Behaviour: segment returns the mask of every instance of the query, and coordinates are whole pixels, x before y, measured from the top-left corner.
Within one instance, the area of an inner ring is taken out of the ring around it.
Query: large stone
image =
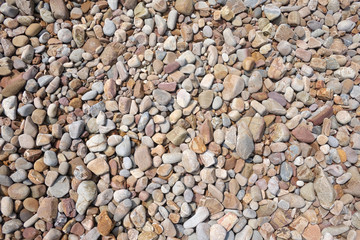
[[[175,145],[180,145],[185,139],[187,135],[187,131],[183,128],[178,126],[175,126],[173,130],[166,134],[167,139]]]
[[[67,8],[65,5],[64,0],[50,0],[50,7],[53,14],[56,19],[61,19],[65,20],[69,18],[69,13]]]
[[[311,143],[315,141],[315,138],[311,132],[304,126],[299,125],[299,126],[295,128],[292,132],[292,133],[299,141],[307,143]]]
[[[286,71],[286,67],[284,63],[282,58],[280,57],[276,58],[275,58],[271,64],[269,70],[268,69],[268,74],[269,78],[273,79],[274,80],[279,80],[285,75]]]
[[[222,93],[222,96],[225,101],[230,101],[237,96],[243,91],[244,87],[244,80],[239,76],[231,74],[230,74],[226,76],[223,83],[224,87],[224,89]]]
[[[314,183],[314,189],[319,200],[321,206],[326,209],[331,209],[333,205],[336,198],[336,193],[332,185],[326,177],[324,172],[320,166],[316,166],[315,171],[316,177]]]
[[[77,189],[78,197],[76,204],[76,209],[79,214],[84,214],[91,203],[91,202],[95,200],[97,196],[97,189],[96,184],[92,181],[84,181],[82,182],[81,182]]]
[[[136,148],[134,155],[134,161],[141,171],[145,171],[149,169],[152,165],[152,158],[150,154],[149,148],[145,145],[143,145],[143,144]]]
[[[110,42],[105,48],[100,57],[100,59],[104,65],[112,65],[116,63],[117,58],[125,52],[126,48],[123,44],[116,42]]]
[[[252,135],[250,131],[246,125],[242,122],[239,126],[238,129],[238,133],[236,147],[236,151],[242,159],[246,160],[247,159],[248,159],[253,152],[255,148],[255,147]]]
[[[206,220],[209,215],[209,212],[207,208],[205,207],[198,207],[195,213],[191,218],[184,222],[183,226],[185,227],[183,228],[193,228],[197,226],[197,225],[205,220]]]
[[[175,9],[180,13],[185,15],[189,15],[192,14],[194,9],[193,4],[193,0],[176,0],[175,5]]]
[[[183,152],[182,157],[182,163],[185,170],[186,171],[189,173],[191,173],[195,172],[199,170],[200,166],[199,162],[198,162],[196,153],[189,149],[187,149]]]
[[[41,218],[47,221],[51,221],[57,217],[58,209],[57,210],[58,203],[58,199],[54,197],[49,197],[51,198],[44,198],[40,203],[37,213],[39,218]]]

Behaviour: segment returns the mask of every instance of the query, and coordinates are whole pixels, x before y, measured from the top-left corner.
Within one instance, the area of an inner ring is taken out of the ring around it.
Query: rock
[[[242,92],[244,88],[244,80],[240,77],[236,75],[229,74],[229,75],[225,77],[223,85],[224,85],[224,89],[222,93],[223,99],[226,101],[230,101]]]
[[[349,181],[347,182],[346,187],[344,190],[344,193],[347,193],[352,195],[358,197],[360,196],[360,191],[358,187],[357,187],[360,183],[360,175],[356,167],[353,166],[348,169],[348,173],[351,173],[351,177]]]
[[[192,0],[176,0],[175,5],[175,9],[180,13],[186,15],[191,15],[193,12],[194,11],[193,2]]]
[[[23,226],[23,223],[18,219],[12,219],[10,220],[5,222],[2,227],[2,233],[5,234],[9,234],[14,232],[19,229]]]
[[[161,224],[164,229],[164,230],[163,234],[168,237],[175,237],[176,235],[176,229],[174,225],[169,219],[165,219]]]
[[[336,115],[336,120],[340,123],[344,125],[350,122],[351,118],[351,115],[346,111],[339,111]]]
[[[65,20],[69,18],[69,14],[68,9],[67,9],[63,0],[50,0],[50,7],[54,17],[57,19],[61,19]]]
[[[59,30],[58,34],[59,40],[63,42],[63,43],[67,43],[71,42],[72,38],[72,32],[68,29],[62,29],[60,30]]]
[[[340,225],[332,226],[327,227],[322,229],[321,234],[324,235],[327,233],[330,233],[330,235],[334,236],[342,234],[348,231],[349,230],[349,226],[341,224]]]
[[[54,167],[54,166],[58,165],[58,160],[55,152],[49,150],[44,153],[44,163],[48,166]]]
[[[125,157],[129,156],[131,152],[131,143],[130,139],[126,134],[123,138],[123,140],[116,148],[116,153],[118,156]]]
[[[277,18],[281,15],[281,11],[280,8],[275,5],[269,4],[265,6],[264,9],[265,16],[271,21]]]
[[[7,3],[3,3],[0,8],[0,10],[4,15],[12,18],[16,17],[16,15],[17,15],[19,11],[16,7],[11,5]]]
[[[338,80],[350,79],[354,79],[356,75],[356,73],[352,68],[348,67],[342,67],[340,68],[334,72],[334,76],[338,78],[340,79]]]
[[[99,134],[92,136],[86,143],[86,145],[92,153],[93,152],[98,152],[105,151],[107,147],[107,139],[105,134]]]
[[[303,198],[300,196],[296,194],[292,194],[291,193],[284,195],[280,197],[279,196],[279,200],[283,200],[289,203],[291,209],[292,208],[303,208],[305,206],[305,202]]]
[[[275,100],[271,98],[264,100],[262,103],[265,107],[268,112],[277,115],[285,115],[286,113],[286,111],[282,105]]]
[[[97,195],[97,190],[96,185],[94,182],[90,181],[84,181],[82,182],[81,182],[77,189],[78,197],[77,201],[76,202],[76,211],[80,214],[84,214],[91,203],[91,202],[95,200]]]
[[[340,31],[350,32],[355,26],[356,25],[355,22],[354,22],[350,20],[342,20],[344,21],[340,21],[337,25],[337,29]]]
[[[40,203],[38,211],[38,217],[43,219],[47,221],[51,221],[51,220],[56,218],[57,216],[58,211],[57,207],[58,203],[58,199],[54,197],[50,197],[48,198],[44,198]]]
[[[153,163],[152,158],[150,154],[149,148],[145,145],[141,144],[143,145],[141,145],[135,149],[134,157],[134,161],[141,171],[145,171],[152,167]]]
[[[175,128],[168,133],[166,135],[167,139],[175,145],[180,145],[185,139],[187,135],[187,131],[184,128],[176,126]]]
[[[281,57],[277,57],[279,58],[275,58],[271,64],[269,70],[268,69],[268,74],[269,78],[273,79],[274,80],[279,80],[284,76],[286,72],[286,68]]]
[[[238,128],[238,133],[236,147],[236,151],[242,159],[248,159],[253,152],[255,147],[254,146],[253,138],[251,133],[248,128],[245,124],[241,124]]]
[[[191,218],[184,222],[184,228],[192,228],[196,227],[199,223],[201,223],[205,220],[206,220],[209,215],[209,212],[207,208],[205,207],[198,207],[195,213]]]
[[[110,169],[108,164],[106,160],[103,158],[100,157],[93,160],[88,163],[87,168],[91,171],[96,175],[99,176],[109,172]]]
[[[184,151],[182,155],[182,163],[184,167],[184,168],[187,172],[192,173],[199,170],[200,166],[200,165],[197,159],[196,153],[189,149],[188,149]]]
[[[291,178],[293,174],[293,171],[291,167],[287,162],[283,162],[281,165],[280,171],[280,175],[283,181],[288,182]]]
[[[167,5],[165,0],[156,0],[152,2],[152,6],[154,9],[155,10],[162,13],[166,12],[167,8]]]
[[[106,236],[109,235],[114,225],[114,224],[111,219],[108,215],[107,211],[103,211],[99,214],[98,219],[98,223],[97,227],[99,232],[102,236]]]
[[[317,225],[313,225],[309,224],[305,229],[302,235],[306,240],[313,240],[321,238],[322,234],[321,236],[320,227]]]
[[[54,228],[50,229],[49,231],[43,239],[46,240],[58,240],[60,239],[62,235],[61,231]]]
[[[156,101],[157,102],[161,105],[165,105],[169,104],[169,103],[171,100],[171,94],[163,90],[157,89],[155,89],[152,94],[153,94],[154,97]]]
[[[318,165],[315,169],[315,171],[316,177],[314,183],[314,189],[322,207],[326,209],[330,209],[332,206],[334,202],[336,197],[336,193],[332,185],[328,180],[323,171]]]
[[[111,42],[106,46],[104,50],[100,56],[100,59],[104,65],[111,65],[115,64],[115,62],[118,56],[119,56],[125,52],[125,47],[123,44],[116,42]],[[86,49],[85,47],[84,45],[84,49]],[[86,42],[85,46],[87,44]]]
[[[15,120],[16,118],[17,104],[17,100],[16,96],[12,96],[3,100],[2,103],[4,110],[4,114],[12,120]]]
[[[210,227],[210,239],[213,240],[224,240],[226,237],[226,233],[227,235],[226,229],[221,225],[219,224],[215,224]]]
[[[2,95],[7,98],[12,97],[10,96],[16,95],[22,90],[26,83],[26,81],[20,76],[10,80],[10,81],[5,87],[2,91]]]
[[[254,93],[259,91],[262,87],[262,77],[259,71],[254,71],[249,79],[248,86],[248,90],[250,93]]]
[[[24,200],[30,193],[30,189],[27,185],[20,183],[13,183],[8,189],[8,193],[11,198],[15,200]]]
[[[70,182],[68,177],[66,176],[59,176],[52,185],[52,186],[48,188],[49,195],[58,198],[64,197],[69,192],[70,188]]]
[[[177,93],[177,103],[181,106],[179,107],[185,108],[189,105],[191,98],[191,96],[186,90],[182,89]]]
[[[144,226],[145,225],[146,217],[146,213],[145,208],[141,205],[139,205],[131,212],[130,217],[132,223],[138,228],[140,228]]]
[[[306,127],[300,125],[297,127],[291,132],[299,141],[307,143],[311,143],[315,141],[315,137],[313,135]]]
[[[76,121],[69,125],[69,133],[71,138],[74,139],[79,138],[81,134],[82,134],[84,130],[85,124],[82,120],[78,120],[80,121]]]
[[[13,200],[9,197],[6,197],[6,196],[1,199],[1,212],[4,216],[9,217],[13,212],[14,208],[14,204]]]
[[[315,199],[315,195],[314,184],[312,183],[308,183],[304,185],[300,190],[300,194],[305,200],[310,201],[314,201]]]
[[[246,225],[240,232],[236,234],[235,239],[236,240],[241,240],[239,239],[243,240],[241,239],[245,240],[249,240],[252,239],[253,231],[253,229],[248,225]]]
[[[212,90],[205,90],[199,94],[199,99],[198,97],[199,104],[201,108],[205,109],[209,108],[212,104],[213,102],[214,94]]]

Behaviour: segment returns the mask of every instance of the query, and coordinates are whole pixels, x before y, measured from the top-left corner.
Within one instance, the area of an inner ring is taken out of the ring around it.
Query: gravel
[[[358,239],[360,226],[359,184],[360,180],[358,157],[360,149],[359,118],[360,94],[359,80],[360,28],[358,23],[360,5],[357,1],[317,0],[278,3],[261,0],[221,0],[217,1],[167,0],[137,1],[133,0],[81,1],[53,0],[42,2],[32,0],[0,2],[1,47],[0,52],[0,204],[1,239],[199,239],[203,240],[292,239]]]

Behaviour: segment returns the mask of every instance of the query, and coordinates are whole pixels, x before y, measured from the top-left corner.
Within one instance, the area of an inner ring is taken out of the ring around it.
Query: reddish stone
[[[133,93],[134,97],[139,98],[143,98],[144,96],[144,89],[142,84],[141,81],[136,81],[135,84]]]
[[[205,144],[206,144],[210,143],[213,139],[213,128],[211,122],[209,120],[205,120],[203,124],[199,127],[200,135],[203,139]]]
[[[108,99],[112,99],[115,98],[116,94],[116,84],[114,80],[112,79],[110,79],[106,81],[104,85],[104,91],[105,95]]]
[[[67,199],[62,199],[61,204],[62,202],[62,206],[64,213],[67,217],[71,217],[72,218],[76,216],[75,204],[74,200],[73,200],[70,198],[65,198]]]
[[[176,86],[177,86],[176,82],[163,82],[159,84],[158,87],[160,89],[164,90],[168,92],[174,92],[176,90]]]
[[[129,113],[131,104],[131,99],[126,97],[120,97],[119,100],[119,109],[122,114],[126,114]]]
[[[332,106],[330,106],[326,105],[322,111],[316,115],[309,118],[309,121],[313,123],[314,125],[318,125],[322,124],[324,119],[326,118],[330,118],[333,114],[333,110]]]
[[[33,79],[36,75],[38,72],[38,68],[35,66],[31,66],[23,75],[24,80],[26,80],[26,81],[30,79]]]
[[[98,229],[99,233],[103,236],[105,236],[109,235],[111,231],[114,226],[114,224],[111,219],[108,215],[107,211],[102,211],[98,217]]]
[[[266,95],[268,95],[268,97],[273,99],[284,107],[285,107],[287,102],[284,96],[276,92],[270,92]]]
[[[24,239],[34,239],[39,233],[40,232],[36,229],[32,227],[28,227],[30,228],[25,228],[23,232],[23,235]]]
[[[85,230],[83,226],[79,223],[75,223],[72,227],[70,231],[70,233],[74,234],[78,236],[82,236],[80,235],[84,234]]]
[[[310,223],[304,231],[302,235],[306,240],[316,240],[321,239],[322,233],[321,235],[320,227],[317,225],[312,225]]]
[[[296,138],[297,139],[302,142],[309,143],[310,143],[314,142],[315,138],[313,135],[306,127],[302,126],[299,126],[293,130],[292,133]]]
[[[53,197],[48,197],[50,198],[44,198],[40,203],[40,205],[37,212],[39,218],[42,218],[46,220],[47,221],[51,221],[51,220],[56,218],[58,210],[57,208],[58,206],[58,199]]]
[[[180,66],[181,65],[177,62],[175,61],[171,63],[170,63],[164,67],[165,74],[166,73],[168,74],[173,72],[177,70]]]

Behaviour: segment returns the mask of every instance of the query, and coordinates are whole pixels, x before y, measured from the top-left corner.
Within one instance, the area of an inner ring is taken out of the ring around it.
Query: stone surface
[[[0,183],[1,239],[117,239],[126,240],[197,239],[201,240],[322,239],[358,239],[360,225],[360,181],[359,164],[360,136],[359,132],[360,100],[359,73],[360,65],[359,5],[357,1],[321,0],[296,1],[234,0],[157,0],[147,1],[125,0],[86,1],[62,0],[3,0],[0,4]]]

